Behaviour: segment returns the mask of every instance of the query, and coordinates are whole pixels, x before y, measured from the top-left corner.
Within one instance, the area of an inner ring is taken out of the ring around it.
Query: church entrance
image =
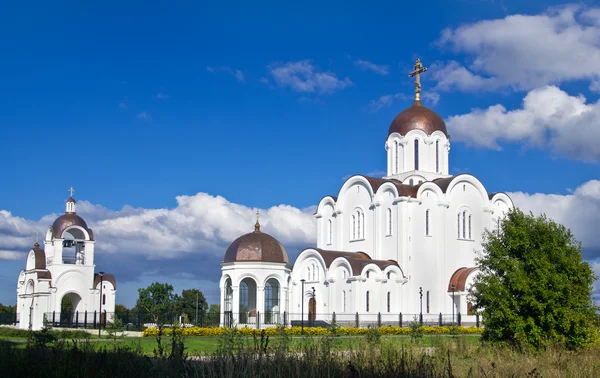
[[[78,310],[78,306],[81,301],[81,297],[75,293],[66,293],[61,300],[61,308],[60,315],[59,319],[61,326],[73,326],[74,321],[78,321],[76,313]]]
[[[316,301],[314,298],[310,298],[308,304],[308,312],[309,310],[308,318],[309,322],[312,322],[316,320]]]

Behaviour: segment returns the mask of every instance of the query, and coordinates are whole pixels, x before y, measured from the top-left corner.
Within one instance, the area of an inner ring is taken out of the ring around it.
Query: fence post
[[[381,327],[381,314],[382,313],[378,312],[378,316],[377,321],[378,327]]]
[[[399,327],[402,328],[403,326],[403,319],[401,311],[399,314]]]
[[[138,307],[137,315],[137,319],[138,331],[142,331],[141,317],[140,313],[140,309]]]
[[[287,326],[287,313],[288,312],[284,311],[283,316],[283,326]]]
[[[84,328],[88,329],[87,328],[87,316],[88,312],[86,311],[85,310],[84,317]]]
[[[97,311],[94,311],[94,316],[93,327],[95,330],[97,322],[96,319],[96,315]]]
[[[57,312],[53,311],[52,320],[52,325],[55,326],[55,313]]]
[[[479,313],[477,313],[476,316],[476,327],[479,327],[480,326]]]
[[[335,326],[336,320],[336,315],[335,310],[332,314],[332,324],[334,324]]]
[[[78,328],[79,323],[79,319],[78,318],[79,311],[76,311],[75,324],[75,328]]]
[[[107,312],[105,309],[104,311],[104,329],[106,329],[107,316]]]
[[[441,311],[439,314],[439,322],[438,320],[439,326],[443,326],[443,319]]]
[[[256,314],[256,328],[259,329],[260,329],[260,311],[257,311]]]
[[[356,312],[355,317],[355,328],[358,328],[359,326],[359,316],[358,312]]]
[[[460,311],[457,315],[458,325],[459,326],[461,326],[461,316]]]

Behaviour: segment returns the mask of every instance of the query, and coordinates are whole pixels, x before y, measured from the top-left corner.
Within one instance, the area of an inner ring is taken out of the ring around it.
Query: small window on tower
[[[415,170],[419,170],[419,140],[417,139],[415,139],[414,144],[414,156],[415,166]]]

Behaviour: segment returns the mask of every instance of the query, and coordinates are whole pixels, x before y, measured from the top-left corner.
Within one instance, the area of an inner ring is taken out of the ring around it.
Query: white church
[[[55,220],[46,232],[43,250],[37,240],[27,256],[25,269],[20,271],[17,284],[17,315],[19,328],[37,330],[43,328],[45,319],[48,322],[84,325],[111,322],[115,307],[116,281],[114,275],[101,272],[95,273],[94,254],[95,239],[93,231],[81,217],[76,214],[76,202],[71,188],[71,195],[66,202],[66,212]],[[69,298],[72,310],[68,313],[61,313],[61,306]]]
[[[420,313],[426,322],[435,322],[441,312],[448,323],[450,314],[461,314],[463,321],[473,321],[474,316],[467,298],[477,272],[475,259],[482,254],[482,233],[487,229],[493,231],[513,204],[505,193],[489,193],[477,178],[469,174],[449,175],[450,135],[442,118],[434,111],[424,106],[420,100],[420,74],[427,70],[418,59],[411,75],[416,77],[415,100],[411,107],[400,112],[391,122],[385,142],[387,161],[387,175],[381,178],[355,175],[346,180],[337,195],[329,195],[322,198],[314,215],[317,220],[317,234],[316,247],[303,250],[292,265],[283,245],[271,236],[261,231],[258,219],[254,231],[236,239],[225,252],[220,283],[221,301],[221,324],[253,327],[300,320],[345,323],[353,324],[358,313],[362,322],[397,323],[401,313],[407,322]]]

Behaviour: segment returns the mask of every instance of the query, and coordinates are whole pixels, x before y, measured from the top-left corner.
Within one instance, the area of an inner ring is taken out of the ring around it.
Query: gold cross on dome
[[[260,230],[259,216],[259,212],[257,209],[256,214],[256,219],[255,228],[255,232],[259,232]]]
[[[409,73],[409,77],[411,77],[415,76],[415,101],[420,101],[421,84],[420,81],[420,74],[426,72],[427,68],[423,66],[419,58],[417,58],[416,61],[413,72]]]
[[[72,188],[74,187],[70,187],[69,191],[70,193],[71,198],[73,196],[73,192],[76,191]]]

